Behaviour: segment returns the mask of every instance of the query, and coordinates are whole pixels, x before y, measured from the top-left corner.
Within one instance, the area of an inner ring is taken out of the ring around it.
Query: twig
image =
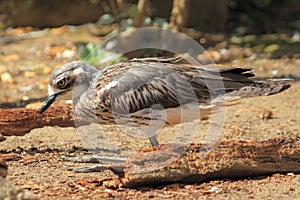
[[[23,109],[25,108],[17,109],[0,109],[0,135],[5,136],[13,136],[11,135],[20,136],[24,135],[29,132],[33,129],[37,128],[41,128],[45,126],[51,126],[70,127],[74,127],[74,123],[72,107],[68,105],[62,106],[53,106],[49,108],[46,112],[40,115],[36,109]]]

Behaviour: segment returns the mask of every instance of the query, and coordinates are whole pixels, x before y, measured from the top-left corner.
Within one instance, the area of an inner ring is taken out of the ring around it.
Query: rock
[[[0,177],[0,199],[20,200],[33,200],[38,198],[32,193],[28,191],[22,189],[8,182],[3,178]]]
[[[7,164],[6,164],[4,159],[0,157],[0,177],[1,177],[5,178],[7,174],[7,170],[8,168]]]
[[[3,83],[7,83],[11,84],[15,82],[12,76],[9,72],[4,72],[0,74],[0,79]]]

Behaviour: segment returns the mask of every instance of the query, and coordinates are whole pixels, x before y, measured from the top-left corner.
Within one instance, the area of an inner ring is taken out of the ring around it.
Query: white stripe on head
[[[74,70],[73,69],[73,73],[77,76],[84,72],[82,68],[81,67]]]

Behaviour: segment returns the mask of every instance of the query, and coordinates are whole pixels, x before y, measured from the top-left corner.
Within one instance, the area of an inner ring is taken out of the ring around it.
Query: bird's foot
[[[106,170],[110,170],[110,169],[109,165],[105,165],[99,164],[97,165],[88,166],[76,167],[67,167],[67,170],[72,171],[78,173],[85,173],[98,172],[102,172]]]
[[[116,163],[125,162],[126,160],[126,158],[106,157],[108,156],[89,155],[91,156],[87,156],[69,157],[64,157],[63,160],[66,161],[70,161],[76,163],[100,163],[104,164],[105,163]]]
[[[90,155],[90,156],[67,157],[63,157],[63,160],[75,163],[100,163],[95,165],[90,166],[76,167],[67,167],[68,170],[80,173],[100,172],[107,170],[118,171],[122,171],[122,166],[117,167],[119,166],[116,164],[120,164],[126,162],[126,158],[109,157],[103,156],[94,155]]]

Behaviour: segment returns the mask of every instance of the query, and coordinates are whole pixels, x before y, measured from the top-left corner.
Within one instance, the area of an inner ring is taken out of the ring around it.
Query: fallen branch
[[[210,179],[233,178],[240,178],[291,172],[296,173],[300,173],[300,138],[292,139],[271,139],[267,141],[247,142],[236,141],[228,142],[223,142],[208,144],[194,144],[190,146],[182,156],[176,154],[186,148],[182,145],[161,145],[156,148],[152,148],[138,153],[124,164],[115,166],[111,166],[111,169],[122,169],[120,181],[125,187],[138,187],[142,185],[170,183],[173,182],[202,182]]]
[[[170,144],[162,145],[144,150],[139,152],[124,163],[113,166],[109,166],[110,169],[121,174],[120,180],[124,186],[133,187],[151,184],[159,184],[173,182],[201,182],[208,179],[229,178],[240,178],[244,177],[266,175],[276,173],[285,173],[287,172],[300,173],[300,138],[294,138],[292,139],[271,139],[267,141],[245,142],[238,141],[226,142],[221,142],[209,144],[194,144],[188,147],[186,145],[174,144]],[[46,126],[74,127],[74,121],[72,111],[72,107],[68,105],[62,106],[53,106],[47,110],[44,114],[40,115],[36,109],[20,109],[6,110],[0,109],[0,133],[4,136],[9,136],[14,135],[18,136],[26,134],[35,128],[40,128]]]
[[[0,109],[0,141],[6,140],[4,136],[20,136],[24,135],[29,132],[33,129],[37,128],[41,128],[45,126],[74,127],[74,123],[72,107],[69,105],[62,106],[54,106],[50,107],[47,111],[41,115],[39,114],[37,109]]]

